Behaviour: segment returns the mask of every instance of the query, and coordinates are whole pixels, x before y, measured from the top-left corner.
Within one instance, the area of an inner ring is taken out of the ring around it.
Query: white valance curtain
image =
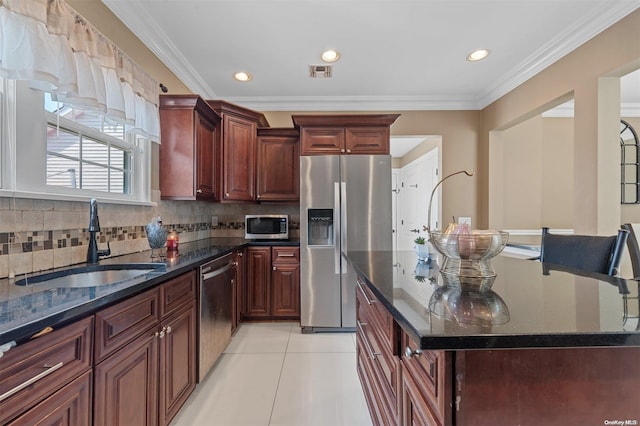
[[[55,99],[74,107],[99,111],[108,116],[133,126],[135,131],[158,142],[160,133],[158,108],[159,84],[125,54],[113,43],[97,30],[63,0],[0,0],[0,75],[6,78],[20,80],[29,80],[32,86],[52,93]]]

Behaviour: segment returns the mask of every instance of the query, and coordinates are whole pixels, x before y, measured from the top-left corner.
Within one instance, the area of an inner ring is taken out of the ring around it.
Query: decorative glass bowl
[[[480,292],[476,291],[466,290],[458,286],[452,286],[446,285],[436,289],[429,300],[429,311],[433,314],[439,317],[457,322],[461,326],[473,326],[486,327],[505,324],[510,321],[510,312],[504,300],[496,293],[490,290]]]
[[[469,277],[488,278],[497,276],[489,261],[504,249],[508,241],[508,232],[489,230],[472,230],[471,232],[458,234],[433,231],[429,232],[430,242],[437,251],[445,257],[440,270],[443,274],[450,274],[463,277]]]

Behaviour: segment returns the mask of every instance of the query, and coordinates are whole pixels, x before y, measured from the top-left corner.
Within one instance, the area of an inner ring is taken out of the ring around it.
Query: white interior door
[[[398,242],[399,229],[398,222],[398,200],[399,196],[400,174],[400,169],[392,169],[392,235],[393,257],[393,262],[394,266],[393,271],[393,282],[394,288],[397,284],[398,270],[397,264],[398,264],[397,258]]]
[[[428,237],[426,231],[423,231],[423,227],[428,225],[427,214],[430,194],[438,179],[438,150],[434,149],[423,156],[405,166],[401,170],[401,178],[398,214],[400,221],[398,243],[398,250],[412,250],[415,244],[414,239],[419,236]],[[432,205],[432,212],[431,225],[435,230],[439,215],[439,196],[435,195]]]

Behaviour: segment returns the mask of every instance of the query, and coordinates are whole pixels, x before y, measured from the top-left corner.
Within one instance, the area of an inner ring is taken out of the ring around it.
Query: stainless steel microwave
[[[245,215],[245,239],[266,239],[270,240],[287,239],[289,238],[289,215]]]

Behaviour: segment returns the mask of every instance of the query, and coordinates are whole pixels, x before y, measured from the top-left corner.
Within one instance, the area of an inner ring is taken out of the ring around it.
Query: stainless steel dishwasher
[[[205,377],[220,355],[231,340],[232,320],[231,313],[233,280],[235,279],[236,258],[234,252],[202,265],[200,269],[200,293],[199,316],[199,383]]]

